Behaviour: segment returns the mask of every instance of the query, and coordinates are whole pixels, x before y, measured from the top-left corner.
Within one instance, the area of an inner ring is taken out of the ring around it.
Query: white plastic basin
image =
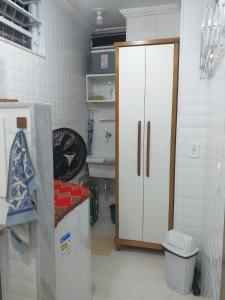
[[[86,160],[89,166],[89,172],[91,177],[110,178],[112,179],[115,178],[115,159],[113,158],[102,158],[93,156],[89,156]]]

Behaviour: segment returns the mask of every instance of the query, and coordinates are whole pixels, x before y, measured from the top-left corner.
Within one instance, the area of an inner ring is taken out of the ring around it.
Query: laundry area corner
[[[0,0],[0,300],[192,300],[196,299],[225,300],[225,244],[224,240],[225,182],[225,139],[224,65],[225,42],[225,0],[26,0]]]

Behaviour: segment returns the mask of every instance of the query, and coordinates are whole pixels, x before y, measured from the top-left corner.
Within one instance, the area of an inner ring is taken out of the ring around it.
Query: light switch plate
[[[196,144],[192,144],[190,145],[189,146],[189,158],[196,159],[200,157],[200,145]]]

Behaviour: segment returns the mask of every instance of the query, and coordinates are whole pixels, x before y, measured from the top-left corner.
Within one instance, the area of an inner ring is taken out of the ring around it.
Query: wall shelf
[[[115,77],[115,73],[110,73],[106,74],[87,74],[86,76],[89,78],[95,78],[104,77],[102,78],[107,77]]]
[[[87,100],[88,103],[115,103],[115,100]]]
[[[113,73],[109,74],[87,74],[86,77],[86,101],[89,103],[114,103],[115,101],[115,75],[116,74]],[[95,96],[99,98],[101,97],[104,99],[91,99],[91,97],[95,97]]]

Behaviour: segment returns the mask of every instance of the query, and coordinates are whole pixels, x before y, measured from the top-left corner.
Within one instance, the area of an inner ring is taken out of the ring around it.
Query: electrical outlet
[[[200,157],[200,145],[196,144],[191,144],[189,147],[189,158],[196,159]]]

